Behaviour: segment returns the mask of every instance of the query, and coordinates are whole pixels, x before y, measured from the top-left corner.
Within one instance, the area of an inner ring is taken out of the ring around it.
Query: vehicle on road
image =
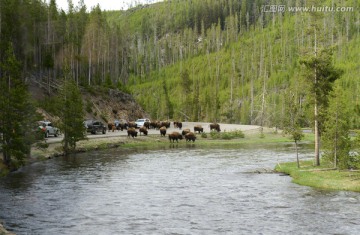
[[[101,121],[97,120],[87,120],[83,122],[86,128],[86,131],[92,133],[90,134],[95,134],[99,132],[103,133],[101,134],[106,134],[107,129],[106,127]]]
[[[150,119],[144,118],[142,119],[137,119],[135,122],[137,128],[142,128],[140,127],[144,126],[145,122],[149,122],[150,124]]]
[[[50,136],[52,136],[56,137],[60,135],[60,131],[59,128],[53,126],[53,124],[49,121],[39,121],[39,128],[44,134],[46,139],[47,138]]]

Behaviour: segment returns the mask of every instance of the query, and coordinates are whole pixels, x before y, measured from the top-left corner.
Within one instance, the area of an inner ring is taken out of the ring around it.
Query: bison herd
[[[128,138],[132,137],[133,138],[137,137],[139,132],[140,137],[141,135],[148,136],[148,129],[155,129],[159,130],[161,137],[166,137],[167,131],[171,124],[169,121],[156,121],[152,122],[145,122],[143,126],[138,127],[135,122],[112,123],[108,123],[108,131],[122,130],[120,131],[127,130]],[[195,142],[196,138],[195,132],[199,134],[204,132],[204,128],[200,125],[194,126],[193,132],[188,128],[182,129],[182,122],[174,121],[173,124],[175,129],[176,128],[183,131],[181,132],[174,131],[168,134],[169,141],[173,143],[178,141],[184,139],[188,142]],[[209,126],[211,131],[215,131],[219,132],[221,131],[219,123],[211,123]]]

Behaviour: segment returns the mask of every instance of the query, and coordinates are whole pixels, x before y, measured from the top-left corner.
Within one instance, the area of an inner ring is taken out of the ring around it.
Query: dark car
[[[85,128],[86,126],[86,131],[91,133],[92,134],[96,134],[98,132],[102,132],[100,133],[105,134],[107,129],[106,127],[101,121],[97,120],[87,120],[84,122]]]

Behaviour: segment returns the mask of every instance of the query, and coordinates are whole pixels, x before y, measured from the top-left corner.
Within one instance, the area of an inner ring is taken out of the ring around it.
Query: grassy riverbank
[[[280,133],[276,133],[271,129],[265,129],[262,135],[257,129],[256,131],[244,132],[245,136],[241,138],[239,132],[222,132],[217,135],[213,135],[208,133],[204,134],[197,134],[197,138],[195,142],[187,142],[183,139],[176,143],[170,143],[168,137],[162,137],[158,135],[139,136],[135,138],[129,138],[126,136],[122,136],[101,138],[91,139],[80,141],[77,144],[76,152],[85,152],[104,149],[121,147],[126,148],[140,147],[153,148],[165,147],[174,144],[179,146],[192,144],[200,147],[217,146],[230,146],[261,144],[291,143],[290,139]],[[30,161],[42,160],[63,155],[61,143],[46,144],[43,148],[36,146],[33,147]],[[313,142],[313,134],[306,134],[303,140],[304,143],[309,143]]]
[[[313,166],[313,161],[301,161],[300,164],[300,168],[297,168],[296,162],[283,163],[279,164],[275,167],[275,170],[289,175],[293,178],[293,182],[300,185],[309,186],[321,189],[332,190],[342,190],[360,192],[360,171],[341,171],[334,169],[330,166],[325,164],[317,167]]]

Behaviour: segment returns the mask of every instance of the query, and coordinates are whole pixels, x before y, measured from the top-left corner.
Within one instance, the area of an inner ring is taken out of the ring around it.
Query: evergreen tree
[[[321,133],[323,129],[324,119],[328,106],[328,95],[332,90],[333,84],[341,75],[342,71],[334,67],[332,59],[332,51],[328,49],[324,49],[317,53],[311,57],[300,61],[306,67],[305,76],[306,81],[309,86],[310,94],[312,95],[314,110],[314,116],[315,146],[315,163],[318,167],[320,164],[320,156],[319,152],[320,140]]]
[[[67,71],[60,90],[58,98],[59,112],[58,116],[59,116],[61,121],[60,126],[61,129],[64,134],[63,145],[64,152],[68,153],[74,150],[78,141],[86,138],[85,133],[85,127],[83,123],[85,115],[83,107],[83,103],[81,93],[74,80],[69,76],[69,72]]]
[[[326,119],[324,126],[324,132],[322,138],[325,151],[324,158],[329,161],[333,163],[334,168],[347,169],[349,168],[350,159],[349,157],[349,153],[351,145],[349,136],[350,126],[350,113],[346,98],[342,88],[338,86],[331,94],[329,105],[327,112]]]
[[[1,137],[0,142],[2,147],[3,159],[4,164],[12,168],[16,168],[24,163],[26,155],[30,154],[30,149],[32,142],[30,136],[32,132],[33,125],[32,124],[35,111],[30,101],[29,93],[25,84],[21,77],[21,65],[15,57],[12,45],[10,44],[3,60],[0,65],[0,129]]]
[[[293,92],[289,91],[285,96],[285,116],[283,122],[283,126],[284,134],[289,134],[291,139],[295,142],[296,153],[297,165],[299,169],[300,167],[298,152],[298,142],[302,139],[303,135],[300,123],[301,123],[301,111],[300,109],[298,100]]]

